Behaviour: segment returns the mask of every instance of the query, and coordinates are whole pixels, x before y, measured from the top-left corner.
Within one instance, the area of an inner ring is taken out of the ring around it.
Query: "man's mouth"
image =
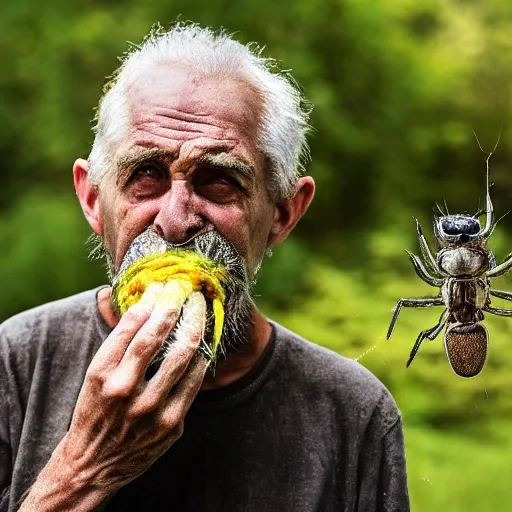
[[[167,242],[156,234],[151,226],[134,239],[127,251],[113,280],[113,304],[121,315],[132,305],[148,294],[154,293],[155,283],[162,284],[173,282],[176,297],[158,296],[157,300],[176,301],[176,307],[180,309],[180,319],[187,306],[187,301],[193,292],[201,292],[207,301],[207,317],[201,320],[205,326],[205,334],[200,350],[210,362],[215,360],[218,348],[222,349],[221,338],[224,321],[224,307],[227,299],[238,296],[242,292],[248,292],[248,280],[245,262],[232,244],[214,230],[196,236],[184,244],[174,245]],[[172,343],[180,324],[179,320],[168,338],[168,344]]]

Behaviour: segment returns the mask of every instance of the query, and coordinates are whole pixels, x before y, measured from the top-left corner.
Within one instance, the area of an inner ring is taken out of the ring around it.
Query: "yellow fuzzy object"
[[[204,257],[197,253],[189,251],[170,251],[160,254],[141,258],[125,270],[119,278],[114,288],[114,300],[121,314],[127,311],[129,307],[138,302],[141,298],[149,284],[157,282],[165,284],[171,280],[175,280],[180,283],[180,290],[186,298],[194,291],[201,291],[206,299],[211,299],[214,317],[214,337],[212,346],[203,348],[213,360],[221,338],[224,320],[224,308],[225,294],[221,283],[227,279],[227,272],[223,266]]]

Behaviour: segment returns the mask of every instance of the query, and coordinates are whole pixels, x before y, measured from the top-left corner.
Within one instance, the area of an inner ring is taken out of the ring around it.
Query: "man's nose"
[[[171,188],[162,198],[159,211],[156,216],[154,222],[154,228],[156,233],[170,243],[175,244],[183,244],[199,233],[205,228],[206,224],[205,218],[198,212],[194,206],[194,202],[193,193],[189,190],[186,181],[178,180],[173,183]]]

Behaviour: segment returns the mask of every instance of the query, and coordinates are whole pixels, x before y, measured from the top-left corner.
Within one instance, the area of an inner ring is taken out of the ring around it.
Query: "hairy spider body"
[[[420,332],[413,347],[406,367],[410,365],[424,339],[434,340],[445,327],[444,344],[448,360],[454,372],[461,377],[473,377],[480,373],[486,361],[488,344],[488,336],[486,328],[479,323],[484,319],[484,312],[500,316],[512,316],[512,310],[491,307],[491,295],[512,302],[512,292],[493,290],[490,284],[490,279],[505,275],[512,267],[512,253],[498,266],[493,254],[487,247],[487,242],[495,227],[494,214],[489,189],[489,161],[492,151],[486,159],[487,169],[486,208],[484,212],[487,217],[483,229],[478,219],[480,212],[473,216],[460,214],[453,215],[445,214],[438,206],[441,216],[434,219],[434,233],[439,246],[439,252],[434,256],[422,232],[420,224],[416,221],[421,257],[407,251],[417,274],[422,280],[439,289],[439,294],[435,297],[427,298],[399,299],[393,310],[393,314],[387,334],[387,340],[391,336],[395,324],[402,307],[422,307],[445,306],[437,324],[431,328]]]

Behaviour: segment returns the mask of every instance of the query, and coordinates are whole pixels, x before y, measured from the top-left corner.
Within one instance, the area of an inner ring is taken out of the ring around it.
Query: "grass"
[[[512,431],[508,422],[496,423],[482,435],[470,435],[456,430],[444,431],[431,428],[408,426],[406,421],[405,430],[409,488],[411,501],[411,509],[416,512],[447,511],[454,512],[461,511],[500,511],[508,509],[512,476]]]

